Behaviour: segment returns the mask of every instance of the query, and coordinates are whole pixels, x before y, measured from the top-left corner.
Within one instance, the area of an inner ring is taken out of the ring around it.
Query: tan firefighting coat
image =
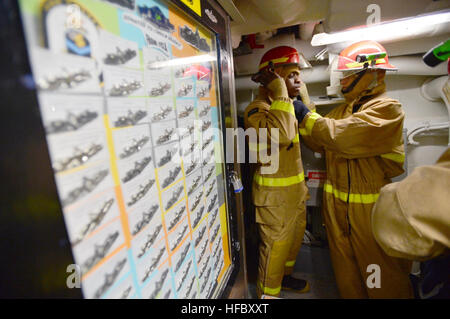
[[[382,188],[377,202],[373,208],[372,219],[372,229],[376,240],[388,255],[415,260],[427,260],[449,252],[450,246],[450,147],[441,156],[435,165],[429,165],[418,167],[406,178],[399,182],[386,185]]]

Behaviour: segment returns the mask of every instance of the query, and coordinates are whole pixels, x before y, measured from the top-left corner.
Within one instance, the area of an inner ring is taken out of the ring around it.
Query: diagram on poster
[[[38,95],[42,123],[45,130],[59,197],[75,261],[80,266],[82,289],[85,298],[208,298],[213,296],[227,271],[231,268],[226,210],[223,189],[224,177],[215,160],[221,157],[221,141],[211,130],[221,127],[218,110],[217,57],[214,35],[163,0],[49,0],[37,1],[19,0],[25,22],[32,69]]]

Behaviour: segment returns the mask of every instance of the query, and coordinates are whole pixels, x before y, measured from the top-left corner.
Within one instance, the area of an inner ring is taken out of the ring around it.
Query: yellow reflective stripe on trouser
[[[306,121],[305,126],[304,128],[300,128],[299,131],[300,134],[305,136],[310,135],[311,135],[312,130],[316,120],[322,117],[321,115],[315,112],[311,112],[309,115],[309,116]]]
[[[332,194],[337,198],[343,201],[351,203],[355,203],[370,204],[375,203],[379,196],[379,193],[373,194],[363,194],[351,193],[349,194],[345,192],[343,192],[333,188],[334,187],[330,184],[326,183],[324,185],[324,191],[328,193]]]
[[[293,267],[295,264],[296,260],[291,260],[293,261],[287,261],[285,264],[286,267]]]
[[[302,172],[299,174],[294,176],[286,177],[274,178],[268,177],[264,177],[256,173],[255,173],[254,177],[254,181],[258,184],[264,186],[279,187],[288,186],[300,183],[305,180],[304,179],[304,173]]]
[[[288,102],[276,100],[276,101],[273,102],[270,107],[270,110],[278,110],[286,112],[292,114],[295,118],[295,115],[294,108],[292,104]]]
[[[276,295],[278,295],[279,294],[281,290],[281,286],[274,288],[264,287],[262,283],[260,281],[259,284],[263,294]]]
[[[380,155],[383,159],[384,158],[400,163],[404,163],[405,159],[405,154],[393,153],[388,153]]]

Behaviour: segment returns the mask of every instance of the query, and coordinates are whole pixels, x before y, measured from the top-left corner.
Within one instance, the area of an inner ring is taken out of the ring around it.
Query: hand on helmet
[[[252,76],[252,80],[261,84],[265,88],[269,90],[273,98],[277,98],[282,97],[288,98],[289,97],[285,82],[283,78],[278,74],[274,71],[273,63],[269,63],[269,67],[259,72]]]
[[[261,84],[262,86],[266,87],[274,80],[278,78],[281,79],[281,78],[273,69],[269,68],[261,71],[253,75],[252,78],[253,81]]]

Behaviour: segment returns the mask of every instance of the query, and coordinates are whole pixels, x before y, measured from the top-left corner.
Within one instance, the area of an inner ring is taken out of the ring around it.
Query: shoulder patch
[[[247,117],[249,117],[254,114],[259,112],[259,109],[257,108],[255,108],[251,110],[247,113]]]

